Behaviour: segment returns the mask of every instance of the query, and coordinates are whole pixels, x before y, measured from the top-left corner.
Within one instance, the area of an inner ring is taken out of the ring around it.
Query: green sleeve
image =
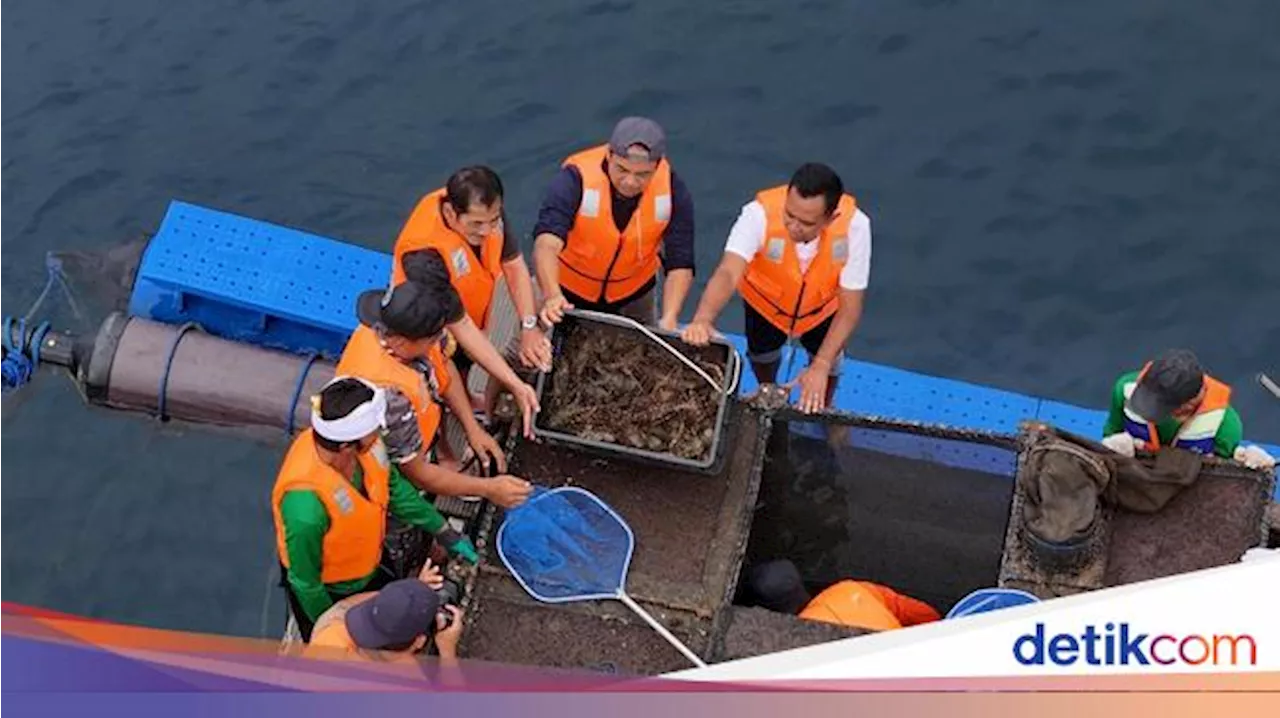
[[[1233,458],[1236,449],[1243,439],[1243,429],[1242,420],[1237,411],[1232,407],[1228,407],[1222,423],[1219,428],[1215,437],[1215,452],[1218,456],[1229,459]]]
[[[1124,389],[1125,384],[1136,380],[1137,373],[1133,372],[1122,376],[1114,383],[1109,410],[1103,429],[1102,435],[1106,437],[1125,431],[1124,420],[1124,406],[1125,402]]]
[[[321,579],[322,553],[323,541],[330,524],[327,512],[320,498],[308,490],[288,491],[281,500],[281,513],[289,562],[288,580],[303,609],[314,622],[333,602]]]
[[[391,514],[401,521],[421,528],[430,534],[434,534],[446,525],[446,520],[434,505],[424,499],[418,491],[401,473],[398,467],[393,466],[391,470],[389,493],[389,507]]]

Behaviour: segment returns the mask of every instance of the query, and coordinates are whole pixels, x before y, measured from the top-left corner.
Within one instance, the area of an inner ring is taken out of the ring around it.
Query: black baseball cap
[[[361,293],[357,299],[356,307],[357,317],[361,323],[374,328],[382,328],[389,334],[413,340],[432,337],[441,332],[450,321],[458,317],[462,309],[461,301],[456,292],[447,282],[429,284],[410,279],[388,290],[371,290]]]
[[[349,609],[344,618],[349,635],[359,648],[371,650],[383,650],[403,647],[422,635],[433,633],[436,617],[441,605],[438,593],[420,580],[414,578],[395,581],[382,588],[377,594]]]
[[[1164,352],[1152,361],[1126,403],[1128,409],[1149,421],[1158,423],[1171,417],[1174,411],[1196,397],[1203,387],[1205,372],[1195,355],[1190,350],[1177,349]]]

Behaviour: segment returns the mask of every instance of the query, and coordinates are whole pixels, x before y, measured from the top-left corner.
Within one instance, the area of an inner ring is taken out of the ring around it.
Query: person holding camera
[[[458,598],[457,585],[444,579],[439,569],[428,560],[417,578],[402,579],[388,584],[379,591],[361,593],[342,600],[332,606],[317,620],[308,646],[303,655],[311,658],[336,657],[378,661],[416,660],[416,655],[424,651],[433,639],[442,667],[456,667],[458,646],[463,626],[463,611],[456,605]]]

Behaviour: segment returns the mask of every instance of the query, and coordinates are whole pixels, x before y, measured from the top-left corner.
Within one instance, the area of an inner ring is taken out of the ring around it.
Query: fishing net
[[[572,486],[537,493],[523,505],[509,513],[497,536],[497,551],[507,568],[525,590],[538,601],[553,603],[611,598],[621,601],[695,665],[705,666],[702,660],[630,597],[625,592],[626,577],[635,543],[634,536],[624,520],[600,499],[584,490]]]
[[[610,508],[592,494],[578,488],[563,488],[549,491],[541,490],[523,505],[510,511],[498,534],[497,546],[501,559],[524,589],[537,600],[554,603],[617,597],[623,591],[634,545],[634,537],[626,523]]]

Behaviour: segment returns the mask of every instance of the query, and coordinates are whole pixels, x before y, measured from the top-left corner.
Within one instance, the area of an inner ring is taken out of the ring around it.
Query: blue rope
[[[185,334],[192,329],[200,328],[195,322],[187,322],[179,327],[168,350],[163,373],[160,379],[157,403],[158,418],[162,421],[167,421],[169,418],[166,413],[168,379],[176,352]]]
[[[3,360],[0,364],[0,372],[3,378],[3,391],[7,393],[18,389],[30,382],[39,364],[40,348],[44,338],[50,329],[49,322],[42,322],[28,335],[26,318],[4,317],[3,322]]]
[[[318,353],[313,352],[308,354],[297,379],[287,410],[287,435],[292,436],[295,428],[295,423],[296,405],[299,399],[309,372],[314,363],[319,357]]]

